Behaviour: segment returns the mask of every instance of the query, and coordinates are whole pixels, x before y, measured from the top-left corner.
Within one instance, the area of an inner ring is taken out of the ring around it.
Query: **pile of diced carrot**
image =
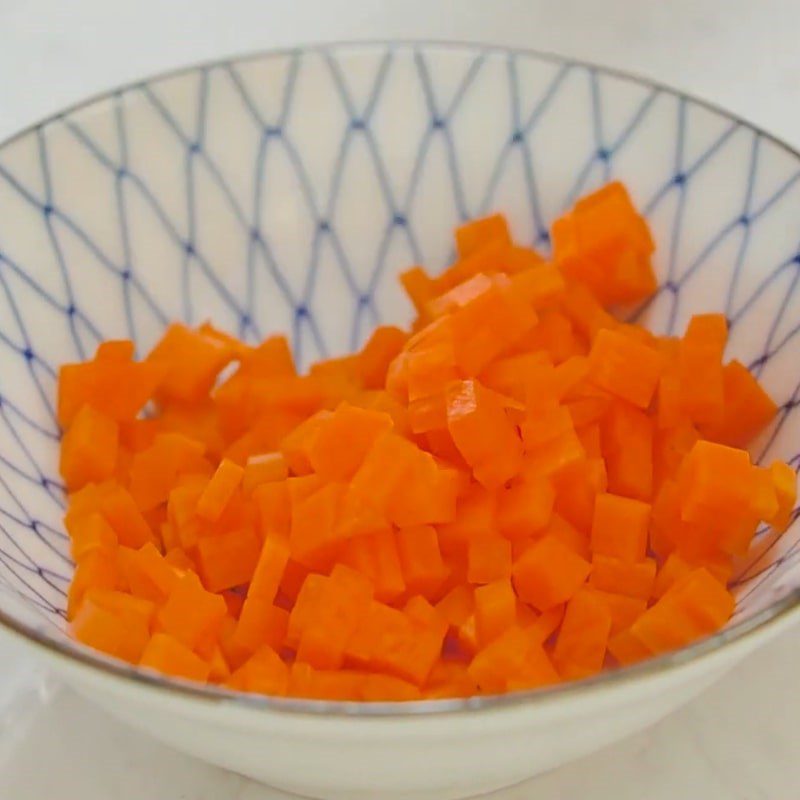
[[[134,664],[175,676],[263,694],[364,701],[456,697],[517,690],[587,677],[610,665],[626,665],[685,645],[720,629],[732,615],[731,560],[746,553],[760,521],[785,529],[795,503],[795,473],[783,463],[755,467],[743,447],[772,421],[777,408],[741,362],[723,363],[727,320],[717,313],[693,317],[682,338],[662,337],[614,318],[607,308],[639,302],[655,291],[650,232],[617,182],[583,199],[552,227],[553,261],[512,243],[505,220],[497,215],[467,223],[456,231],[457,261],[436,278],[415,266],[400,277],[419,315],[411,331],[379,326],[359,353],[319,362],[299,376],[284,336],[274,336],[253,348],[205,324],[194,331],[176,322],[144,360],[136,362],[131,341],[105,341],[90,362],[61,367],[57,415],[64,429],[60,469],[70,494],[66,523],[76,567],[67,609],[72,632],[79,641]]]

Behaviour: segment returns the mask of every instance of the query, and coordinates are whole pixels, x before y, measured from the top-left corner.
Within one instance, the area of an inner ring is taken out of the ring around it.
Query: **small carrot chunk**
[[[563,622],[556,640],[553,656],[554,663],[563,677],[568,680],[584,678],[599,672],[603,664],[612,623],[611,613],[606,605],[594,592],[583,590],[577,593],[567,604]]]
[[[498,495],[497,523],[499,532],[508,539],[512,541],[531,536],[546,528],[552,517],[555,495],[552,483],[544,478],[530,481],[523,481],[500,491]]]
[[[187,572],[176,584],[163,606],[158,611],[156,617],[157,628],[169,634],[193,650],[207,646],[216,639],[228,609],[223,598],[205,590],[196,575]]]
[[[589,355],[589,378],[599,387],[639,408],[647,408],[652,400],[663,369],[662,357],[657,351],[618,332],[604,329],[597,334]]]
[[[728,590],[703,567],[691,572],[671,587],[658,602],[641,615],[631,628],[631,632],[653,653],[658,654],[680,647],[717,631],[729,620],[736,602]]]
[[[718,410],[716,417],[706,419],[701,426],[703,435],[707,438],[720,443],[736,447],[744,447],[766,428],[776,415],[778,407],[747,368],[740,362],[734,359],[722,368],[723,398],[722,408]]]
[[[581,587],[591,572],[591,564],[587,562],[556,537],[551,535],[546,535],[539,540],[518,559],[514,563],[512,571],[514,586],[519,597],[541,611],[545,611],[570,599]]]
[[[61,447],[60,472],[69,490],[74,491],[91,482],[100,482],[113,477],[117,461],[119,442],[119,431],[118,424],[89,405],[84,405],[74,418],[70,427],[64,435]]]
[[[468,667],[468,673],[483,693],[490,694],[516,689],[527,689],[559,682],[560,678],[555,668],[539,642],[520,626],[514,625],[502,635],[480,650],[474,657]]]
[[[196,512],[198,516],[209,521],[213,522],[219,519],[242,480],[244,469],[238,465],[227,459],[223,459],[212,477],[198,499],[196,507]]]
[[[232,360],[234,353],[229,345],[215,337],[194,331],[177,322],[169,327],[160,341],[148,356],[148,362],[165,367],[165,373],[158,390],[167,397],[193,402],[207,395],[221,369]]]
[[[421,594],[426,597],[432,597],[443,583],[447,574],[447,569],[441,554],[437,532],[431,525],[418,526],[402,528],[397,532],[396,541],[406,587],[412,592]]]
[[[258,650],[240,667],[232,674],[228,681],[230,687],[238,690],[274,696],[286,695],[289,684],[289,667],[284,663],[276,652],[265,644]]]
[[[594,553],[630,563],[640,562],[645,558],[651,510],[650,504],[608,493],[602,493],[596,498],[591,535],[591,545]]]
[[[164,633],[156,633],[148,642],[139,661],[139,666],[155,670],[159,672],[190,680],[201,682],[207,682],[212,667],[178,640]]]
[[[517,474],[522,465],[522,443],[513,426],[502,407],[492,393],[475,380],[455,382],[448,390],[447,411],[447,425],[457,447],[474,472],[476,479],[488,488],[496,488]]]
[[[99,605],[96,601],[87,597],[81,603],[77,613],[71,623],[70,629],[73,636],[79,641],[105,653],[131,663],[137,663],[147,643],[149,636],[148,626],[142,621],[125,617]]]
[[[250,494],[261,484],[277,481],[282,481],[288,478],[288,466],[282,454],[277,452],[271,452],[250,456],[245,465],[242,480],[242,487],[245,493]]]
[[[201,577],[206,588],[216,593],[248,583],[253,576],[261,548],[261,543],[255,531],[249,528],[243,528],[222,534],[200,538],[197,545],[197,561]]]
[[[458,227],[455,232],[455,239],[459,255],[463,258],[471,255],[489,242],[496,240],[511,246],[511,238],[506,219],[500,213],[482,218],[473,220]]]
[[[655,583],[657,566],[655,560],[646,558],[638,562],[630,562],[600,554],[595,554],[592,559],[592,572],[589,579],[590,585],[600,590],[614,592],[628,596],[647,600],[652,596]]]
[[[478,641],[482,648],[500,636],[516,622],[516,599],[512,585],[508,578],[501,578],[485,585],[477,587],[474,594],[475,620]]]
[[[486,534],[473,538],[469,544],[468,551],[468,558],[467,579],[472,584],[487,584],[502,579],[509,578],[512,566],[512,549],[511,542],[497,534]]]

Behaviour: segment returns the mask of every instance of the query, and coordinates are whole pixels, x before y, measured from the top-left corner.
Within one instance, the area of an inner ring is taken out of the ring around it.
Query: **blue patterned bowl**
[[[411,312],[393,276],[414,261],[437,269],[448,263],[452,225],[495,208],[507,212],[518,240],[548,249],[548,223],[578,196],[612,177],[625,181],[656,232],[659,293],[641,312],[658,331],[680,330],[694,311],[723,310],[731,322],[729,354],[750,365],[782,407],[776,422],[755,447],[754,456],[798,463],[800,368],[795,337],[800,329],[800,157],[790,148],[724,112],[649,82],[554,57],[476,46],[372,44],[271,53],[187,70],[127,87],[50,118],[0,147],[0,622],[30,641],[73,683],[120,716],[189,752],[304,794],[331,797],[429,791],[440,800],[513,782],[635,730],[691,696],[768,635],[799,614],[800,528],[796,524],[779,542],[765,530],[736,574],[738,609],[727,631],[678,654],[566,688],[504,698],[366,707],[247,698],[141,674],[73,644],[64,634],[65,593],[72,568],[61,521],[63,498],[57,472],[58,429],[54,417],[55,376],[59,363],[84,358],[103,337],[131,337],[146,350],[170,319],[209,319],[253,342],[272,330],[288,331],[301,363],[356,346],[377,321],[407,322]]]

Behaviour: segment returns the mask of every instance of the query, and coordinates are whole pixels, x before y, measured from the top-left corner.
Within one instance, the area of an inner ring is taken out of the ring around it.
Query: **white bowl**
[[[793,352],[800,319],[796,288],[800,271],[800,156],[782,143],[717,109],[646,81],[548,56],[479,46],[385,43],[271,53],[187,70],[139,83],[81,105],[20,134],[0,147],[0,586],[0,622],[27,641],[74,687],[112,713],[180,750],[290,791],[324,798],[457,797],[502,787],[602,746],[652,723],[703,689],[752,649],[800,616],[800,525],[779,540],[763,531],[735,578],[738,608],[727,630],[678,653],[566,687],[477,700],[364,705],[250,697],[143,674],[75,644],[64,633],[65,592],[71,571],[62,523],[63,500],[57,474],[57,429],[53,412],[55,368],[90,353],[99,338],[130,336],[145,350],[172,318],[213,321],[253,341],[272,330],[290,330],[300,362],[352,348],[377,320],[407,322],[411,312],[393,277],[412,261],[440,268],[450,256],[450,229],[457,221],[495,208],[507,212],[518,239],[547,249],[547,224],[578,195],[613,177],[624,180],[654,227],[661,291],[641,312],[657,330],[680,330],[692,312],[723,309],[731,321],[730,354],[750,365],[782,407],[778,419],[753,450],[757,458],[798,461],[800,361]]]

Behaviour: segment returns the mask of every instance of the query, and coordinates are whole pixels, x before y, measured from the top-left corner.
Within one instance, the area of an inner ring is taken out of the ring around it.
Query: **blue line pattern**
[[[731,323],[730,352],[757,373],[781,406],[779,417],[753,451],[759,459],[785,458],[798,467],[800,371],[792,354],[800,343],[800,159],[750,127],[678,94],[571,62],[477,48],[381,45],[289,52],[204,67],[134,85],[45,122],[0,149],[0,550],[0,582],[31,611],[62,627],[71,565],[61,519],[64,501],[56,463],[55,381],[59,364],[88,356],[103,337],[132,337],[143,353],[173,317],[196,323],[207,317],[253,342],[273,330],[289,330],[300,363],[357,346],[377,321],[407,321],[410,311],[394,280],[395,271],[414,262],[441,269],[452,256],[446,231],[460,221],[496,208],[507,212],[519,239],[549,250],[548,223],[577,197],[613,177],[625,180],[655,229],[660,289],[634,316],[666,332],[680,331],[694,311],[724,310]],[[739,618],[753,614],[791,589],[791,569],[800,567],[800,532],[796,527],[779,541],[768,529],[758,533],[754,551],[739,571]]]

